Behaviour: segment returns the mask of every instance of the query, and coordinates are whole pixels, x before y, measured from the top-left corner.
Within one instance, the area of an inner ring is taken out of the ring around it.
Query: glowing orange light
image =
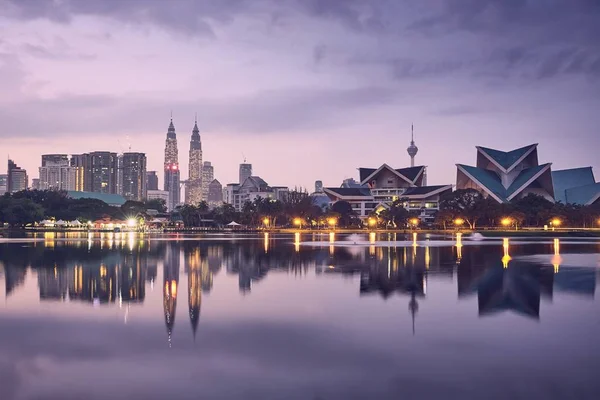
[[[338,221],[334,218],[329,218],[328,221],[327,221],[330,226],[335,226],[337,222]]]
[[[415,226],[418,225],[419,221],[419,219],[417,218],[412,218],[409,220],[410,224]]]
[[[562,223],[563,222],[559,219],[557,218],[553,218],[555,219],[552,219],[551,224],[556,227],[560,226]]]
[[[454,220],[454,224],[458,226],[462,226],[464,223],[465,222],[464,219],[460,218],[457,218]]]
[[[172,297],[177,297],[177,281],[173,280],[172,282],[171,280],[171,293]]]

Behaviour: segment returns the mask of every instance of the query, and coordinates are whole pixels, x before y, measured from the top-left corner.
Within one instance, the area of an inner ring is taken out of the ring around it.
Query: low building
[[[401,200],[406,209],[418,212],[422,220],[431,220],[439,207],[439,202],[442,195],[452,191],[452,185],[423,186],[423,179],[425,175],[426,166],[420,166],[396,169],[384,164],[378,168],[359,168],[360,181],[356,181],[352,178],[344,180],[343,184],[338,188],[327,187],[323,189],[333,204],[338,201],[347,201],[359,217],[364,219],[372,213],[376,213],[388,207],[396,200]]]
[[[122,206],[126,201],[126,200],[123,196],[115,194],[101,193],[95,192],[73,191],[67,191],[67,196],[73,199],[95,199],[100,200],[111,206],[118,207]]]
[[[596,182],[593,174],[592,167],[583,167],[563,170],[552,171],[552,177],[554,188],[554,195],[555,201],[567,204],[592,205],[600,203],[600,182]]]
[[[258,198],[284,201],[287,197],[289,190],[287,187],[279,186],[270,186],[263,179],[258,176],[250,176],[241,184],[228,184],[223,191],[223,202],[233,205],[236,211],[241,211],[245,202],[252,202]]]
[[[169,191],[163,190],[147,190],[147,200],[152,200],[157,199],[164,200],[165,204],[168,209],[169,201]],[[172,210],[167,210],[170,211]]]
[[[207,201],[210,207],[212,208],[220,206],[223,202],[223,189],[221,183],[217,179],[213,179],[208,186],[208,194]]]
[[[457,174],[456,189],[476,189],[486,197],[490,197],[501,203],[506,203],[523,197],[531,193],[542,196],[550,201],[554,201],[554,189],[551,168],[551,163],[539,164],[538,159],[537,144],[533,144],[508,152],[477,146],[477,162],[475,167],[457,163]]]

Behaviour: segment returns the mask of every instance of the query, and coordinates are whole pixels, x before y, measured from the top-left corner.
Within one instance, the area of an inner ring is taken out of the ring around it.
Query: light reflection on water
[[[443,238],[395,234],[367,233],[349,238],[340,233],[266,234],[208,237],[204,240],[184,235],[160,237],[124,233],[88,234],[44,234],[41,241],[0,243],[0,398],[152,398],[198,398],[200,385],[206,398],[397,398],[401,393],[415,399],[460,396],[467,398],[504,398],[508,395],[534,398],[597,398],[600,388],[592,372],[600,369],[600,346],[595,345],[600,333],[600,305],[595,299],[599,243],[548,239],[527,244],[513,239],[465,246],[465,239],[459,235]],[[325,247],[302,245],[306,242],[325,242]],[[97,384],[98,377],[111,382],[110,387]],[[408,246],[394,247],[391,242],[406,241]],[[562,265],[577,256],[578,263]],[[447,239],[447,245],[429,244]],[[557,372],[556,364],[568,366]]]

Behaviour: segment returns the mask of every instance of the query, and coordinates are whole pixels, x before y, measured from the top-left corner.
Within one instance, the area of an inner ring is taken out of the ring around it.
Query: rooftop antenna
[[[243,161],[243,163],[246,163],[246,157],[242,151]]]

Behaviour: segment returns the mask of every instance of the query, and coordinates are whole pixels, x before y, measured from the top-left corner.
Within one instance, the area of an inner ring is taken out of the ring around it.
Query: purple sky
[[[74,153],[101,150],[147,152],[149,169],[162,170],[164,142],[172,108],[179,144],[180,164],[186,178],[190,134],[197,111],[205,159],[213,162],[216,177],[224,184],[237,181],[237,169],[244,156],[254,165],[254,173],[273,185],[312,186],[315,179],[322,179],[327,186],[338,186],[343,178],[357,177],[357,166],[376,167],[385,162],[397,168],[407,166],[411,122],[415,124],[418,164],[428,165],[429,184],[455,183],[455,163],[475,164],[475,144],[506,150],[538,142],[541,162],[553,162],[554,169],[592,165],[600,175],[600,2],[596,0],[386,0],[213,0],[113,0],[0,0],[0,152],[28,169],[30,178],[37,177],[41,153]]]

